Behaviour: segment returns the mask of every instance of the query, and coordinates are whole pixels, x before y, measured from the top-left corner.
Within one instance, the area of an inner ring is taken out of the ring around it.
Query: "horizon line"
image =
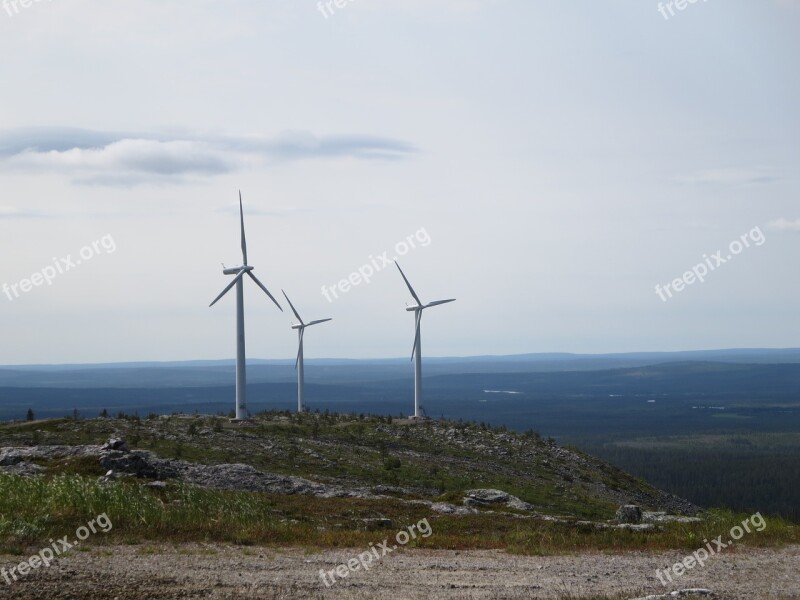
[[[712,353],[783,352],[800,352],[800,347],[780,347],[776,348],[764,347],[736,347],[732,348],[712,348],[696,350],[657,350],[585,353],[577,352],[526,352],[510,354],[494,354],[427,356],[424,360],[468,360],[483,359],[488,360],[545,357],[602,358],[623,357],[635,355],[667,355]],[[199,363],[235,363],[235,356],[230,358],[208,359],[137,360],[106,362],[46,363],[21,363],[0,365],[0,369],[46,367],[112,367],[118,365],[153,365]],[[307,359],[307,362],[387,362],[408,361],[407,357],[392,357],[367,358],[359,357],[320,357]],[[246,362],[279,363],[294,364],[294,358],[249,358]]]

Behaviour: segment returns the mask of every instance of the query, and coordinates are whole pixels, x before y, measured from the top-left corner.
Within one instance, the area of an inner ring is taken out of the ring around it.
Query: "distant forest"
[[[702,506],[725,507],[748,513],[776,514],[800,522],[800,439],[793,445],[787,444],[781,447],[760,448],[747,436],[733,436],[724,442],[706,447],[684,448],[661,447],[646,448],[612,444],[581,444],[581,449],[604,459],[660,488],[690,500]]]

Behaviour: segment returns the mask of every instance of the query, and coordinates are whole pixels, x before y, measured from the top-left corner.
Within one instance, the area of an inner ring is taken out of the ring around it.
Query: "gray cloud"
[[[24,210],[17,207],[5,205],[0,205],[0,220],[9,219],[30,219],[45,218],[42,214],[34,211]]]
[[[28,128],[0,132],[0,168],[41,172],[59,172],[71,175],[76,183],[86,184],[131,186],[140,183],[182,183],[195,176],[213,176],[235,171],[247,165],[313,159],[331,159],[347,157],[363,160],[400,160],[415,152],[409,144],[395,139],[358,135],[317,136],[307,132],[290,132],[274,138],[262,136],[212,136],[107,132],[68,128]]]
[[[711,185],[732,186],[752,184],[768,184],[777,182],[779,179],[772,170],[764,167],[743,167],[739,168],[729,168],[711,169],[676,178],[679,183],[691,185]]]

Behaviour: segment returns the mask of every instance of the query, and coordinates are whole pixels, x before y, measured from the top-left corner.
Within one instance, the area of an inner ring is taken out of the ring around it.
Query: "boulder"
[[[623,524],[640,524],[642,521],[642,513],[641,508],[637,505],[628,504],[620,506],[617,511],[614,519],[616,523]]]
[[[535,510],[534,506],[504,491],[495,489],[476,489],[472,490],[466,490],[463,502],[466,507],[483,507],[503,505],[510,508],[527,511]]]
[[[389,529],[393,527],[393,521],[388,518],[380,517],[378,518],[366,518],[362,519],[363,522],[367,531],[372,531],[380,529]]]
[[[0,465],[0,473],[3,473],[22,476],[31,476],[40,474],[44,472],[45,468],[37,464],[21,461],[6,465]]]
[[[167,459],[163,459],[148,451],[125,452],[120,450],[112,450],[104,452],[101,456],[100,464],[106,469],[135,476],[139,478],[158,479],[166,479],[178,477],[180,473],[174,462]]]
[[[129,448],[125,439],[121,438],[116,438],[112,437],[100,448],[103,450],[116,450],[122,452],[128,452]]]

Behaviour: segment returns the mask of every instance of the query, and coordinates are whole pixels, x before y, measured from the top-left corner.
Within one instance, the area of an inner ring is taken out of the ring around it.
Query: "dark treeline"
[[[745,441],[739,450],[727,448],[637,448],[605,444],[582,444],[581,448],[596,455],[660,488],[688,499],[704,507],[726,507],[748,513],[776,514],[795,521],[800,520],[800,454],[798,448],[766,449],[759,450],[749,447]]]

